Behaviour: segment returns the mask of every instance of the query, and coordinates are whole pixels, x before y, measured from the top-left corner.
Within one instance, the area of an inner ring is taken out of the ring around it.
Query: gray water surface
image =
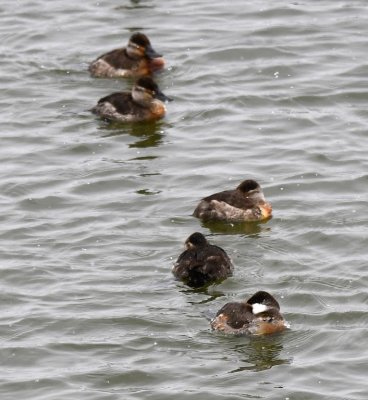
[[[313,399],[367,400],[367,358],[367,220],[368,15],[366,0],[212,2],[184,0],[160,1],[2,1],[0,7],[1,168],[0,173],[1,212],[0,321],[0,398],[39,400],[164,400]],[[131,33],[138,30],[148,34],[156,51],[164,53],[168,68],[156,78],[162,90],[176,101],[168,104],[167,118],[155,124],[109,125],[88,112],[100,97],[118,90],[130,90],[130,80],[94,79],[87,74],[88,63],[107,50],[125,45]],[[191,215],[199,199],[212,193],[236,187],[245,178],[257,179],[274,208],[274,217],[265,224],[239,226],[203,225]],[[244,299],[261,289],[274,293],[290,326],[285,333],[263,337],[229,337],[211,332],[208,319],[227,301]],[[171,266],[183,248],[184,239],[196,230],[227,251],[235,263],[234,277],[200,292],[189,289],[172,278]]]

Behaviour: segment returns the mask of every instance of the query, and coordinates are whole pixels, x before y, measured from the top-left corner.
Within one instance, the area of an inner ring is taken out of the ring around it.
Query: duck
[[[263,192],[260,186],[255,180],[247,179],[242,182],[233,190],[227,190],[213,194],[202,199],[197,206],[193,214],[196,217],[205,221],[224,221],[231,222],[254,221],[260,221],[268,219],[272,216],[272,207],[270,203],[266,202]]]
[[[137,31],[130,38],[126,47],[115,49],[100,56],[89,65],[89,71],[92,76],[97,77],[106,77],[110,78],[117,77],[131,77],[150,76],[154,72],[163,68],[165,64],[165,61],[162,55],[156,52],[151,45],[150,41],[146,35]]]
[[[197,288],[205,286],[209,284],[221,281],[233,275],[233,265],[231,260],[223,249],[215,245],[210,244],[202,233],[196,232],[188,237],[185,242],[186,249],[178,258],[172,269],[174,276],[188,285],[193,288]]]
[[[91,111],[104,119],[111,121],[129,122],[150,121],[157,120],[164,117],[166,110],[164,101],[172,101],[159,88],[157,84],[149,77],[141,77],[136,82],[133,87],[131,92],[116,92],[100,99],[97,104]]]
[[[212,330],[228,334],[239,335],[247,334],[256,335],[261,335],[270,334],[283,331],[287,326],[284,318],[280,312],[280,307],[277,301],[272,295],[265,291],[258,291],[246,301],[242,302],[231,302],[226,304],[219,310],[214,318],[210,322]]]

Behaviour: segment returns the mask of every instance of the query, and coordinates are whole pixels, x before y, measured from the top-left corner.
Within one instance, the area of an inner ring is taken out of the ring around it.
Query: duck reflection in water
[[[150,122],[143,122],[127,124],[123,126],[119,123],[110,122],[110,123],[103,122],[103,127],[99,128],[105,131],[102,137],[110,137],[128,134],[133,137],[140,139],[128,145],[131,148],[145,148],[156,147],[160,146],[163,142],[164,134],[165,133],[164,128],[166,124],[156,121]]]
[[[189,304],[195,305],[211,303],[213,301],[221,297],[225,297],[225,293],[218,289],[216,285],[209,285],[211,286],[206,286],[198,288],[183,288],[185,287],[179,289],[180,292],[185,294],[191,296],[195,294],[196,296],[194,301],[192,296],[192,300],[188,301]],[[206,319],[211,320],[212,312],[204,312],[203,314]]]
[[[244,371],[263,371],[279,365],[291,364],[292,360],[291,358],[282,357],[284,336],[279,334],[271,336],[255,336],[243,338],[246,343],[241,343],[237,342],[231,349],[239,359],[239,364],[242,363],[246,364],[234,369],[228,372],[233,373]]]
[[[235,222],[211,221],[201,221],[201,227],[208,229],[211,233],[232,234],[242,234],[252,236],[258,236],[258,234],[271,230],[270,226],[265,225],[267,221],[251,222]]]

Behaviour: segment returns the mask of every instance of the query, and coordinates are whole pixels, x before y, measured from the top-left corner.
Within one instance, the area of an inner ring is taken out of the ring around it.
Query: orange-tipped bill
[[[270,218],[272,215],[272,207],[270,203],[263,203],[265,204],[259,205],[259,207],[261,211],[262,216],[262,220],[264,220]]]
[[[155,71],[164,68],[165,64],[165,59],[162,57],[157,57],[149,60],[150,67],[152,71]]]

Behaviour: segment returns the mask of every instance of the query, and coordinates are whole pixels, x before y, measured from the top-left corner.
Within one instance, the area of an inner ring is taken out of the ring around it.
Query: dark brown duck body
[[[213,220],[234,222],[247,221],[260,221],[269,218],[272,214],[272,208],[270,203],[266,202],[262,190],[257,182],[253,180],[244,180],[235,190],[228,190],[216,193],[202,199],[192,215],[205,221]]]
[[[149,40],[146,35],[138,32],[132,35],[129,40],[127,47],[115,49],[100,56],[89,65],[89,71],[93,77],[134,77],[149,76],[155,71],[163,68],[165,62],[161,55],[154,51]]]
[[[211,322],[211,329],[229,334],[233,334],[237,335],[248,334],[258,335],[269,334],[283,331],[286,327],[285,321],[280,312],[280,308],[278,303],[274,297],[267,292],[263,291],[258,291],[251,298],[244,302],[231,302],[224,305],[218,312],[215,317]]]
[[[95,107],[93,107],[92,112],[107,120],[125,122],[153,121],[162,118],[166,112],[166,107],[162,101],[171,100],[162,93],[155,82],[149,77],[144,77],[139,79],[133,87],[132,92],[119,92],[111,94],[100,99]]]
[[[185,243],[187,248],[178,258],[172,270],[174,276],[185,283],[189,286],[195,288],[201,287],[213,283],[221,281],[232,275],[233,271],[233,266],[231,261],[224,250],[217,246],[210,244],[201,233],[196,232],[189,236]]]

